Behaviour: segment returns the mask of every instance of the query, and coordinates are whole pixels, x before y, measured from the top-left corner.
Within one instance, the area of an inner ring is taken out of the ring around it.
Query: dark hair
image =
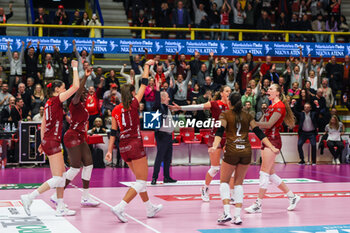
[[[131,84],[125,84],[121,87],[121,91],[122,101],[124,109],[128,110],[129,109],[132,102],[133,97],[132,92],[135,91],[135,87]]]
[[[221,86],[220,90],[216,92],[215,91],[215,95],[213,99],[214,100],[221,100],[221,93],[224,92],[225,88],[227,87],[231,88],[230,87],[226,85],[222,85],[224,86]]]
[[[16,98],[15,100],[15,104],[16,104],[22,100],[24,99],[21,98]]]
[[[241,95],[238,93],[234,93],[229,96],[230,102],[233,107],[233,112],[235,113],[236,117],[236,123],[241,121],[241,114],[243,106],[242,107]]]
[[[54,92],[55,92],[55,88],[57,88],[61,87],[64,83],[60,80],[55,80],[53,81],[47,85],[47,95],[50,99],[52,97]]]

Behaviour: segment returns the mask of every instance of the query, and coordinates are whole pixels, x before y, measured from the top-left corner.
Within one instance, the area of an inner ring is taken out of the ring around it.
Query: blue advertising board
[[[79,52],[85,49],[89,52],[93,41],[95,41],[95,46],[94,53],[99,54],[125,54],[129,53],[129,45],[133,44],[132,51],[135,54],[144,53],[144,49],[147,49],[149,54],[174,54],[177,52],[180,54],[193,55],[196,50],[203,55],[209,55],[210,52],[214,52],[215,55],[232,56],[244,56],[249,52],[256,56],[267,56],[267,55],[284,57],[295,56],[299,56],[299,47],[301,47],[304,56],[311,54],[312,57],[318,57],[321,55],[324,57],[332,57],[330,56],[343,57],[350,54],[350,43],[345,43],[341,44],[337,43],[314,43],[284,42],[241,41],[221,41],[199,40],[189,41],[191,40],[137,39],[99,38],[83,38],[61,37],[20,37],[2,36],[0,42],[0,51],[7,51],[7,41],[10,41],[10,46],[13,51],[17,51],[21,49],[21,41],[25,41],[25,45],[32,40],[32,46],[36,47],[37,41],[40,40],[40,47],[46,46],[46,52],[53,52],[53,46],[58,47],[61,53],[71,53],[73,49],[73,45],[72,41],[75,40],[77,49]]]

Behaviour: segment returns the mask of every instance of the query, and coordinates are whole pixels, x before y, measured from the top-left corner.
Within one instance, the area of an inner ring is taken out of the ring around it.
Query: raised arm
[[[78,66],[78,61],[72,60],[71,65],[73,69],[73,83],[71,87],[67,90],[61,94],[59,96],[60,101],[63,102],[65,101],[73,95],[79,88],[79,83]]]
[[[141,101],[145,91],[148,84],[149,74],[150,66],[152,66],[154,64],[154,60],[150,60],[148,61],[147,61],[144,67],[144,72],[142,78],[141,85],[135,97],[138,101],[139,102]]]
[[[76,43],[74,39],[72,42],[73,46],[73,50],[77,59],[80,60],[81,57],[79,53],[76,48]]]
[[[132,81],[130,75],[129,75],[125,73],[124,72],[126,65],[127,64],[124,64],[121,69],[120,71],[120,75],[125,78],[127,83],[132,83]]]
[[[90,63],[92,62],[91,59],[93,54],[95,42],[93,41],[92,40],[92,44],[88,57],[88,61],[89,59]]]
[[[85,85],[88,77],[90,76],[93,71],[92,72],[92,67],[89,67],[89,68],[85,70],[85,74],[82,80],[81,80],[79,88],[72,100],[72,103],[75,105],[79,103],[80,101],[81,96],[83,93],[85,89]]]
[[[22,61],[23,61],[24,55],[24,51],[25,47],[24,49],[25,42],[23,41],[20,43],[22,44],[21,49],[19,56],[19,60]]]
[[[192,0],[192,3],[194,12],[196,12],[198,10],[197,5],[195,1],[196,0]]]
[[[10,62],[12,61],[12,54],[10,45],[10,41],[7,41],[7,50],[6,55],[7,55]]]

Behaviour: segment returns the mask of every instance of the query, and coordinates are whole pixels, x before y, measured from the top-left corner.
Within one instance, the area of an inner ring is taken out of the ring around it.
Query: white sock
[[[230,205],[224,205],[224,212],[226,215],[230,215],[231,214],[230,211]]]
[[[149,200],[143,203],[146,205],[147,209],[153,208],[152,207],[153,205],[152,204]]]
[[[122,209],[123,210],[124,210],[128,203],[127,203],[123,200],[115,207],[118,207]]]
[[[89,189],[83,189],[83,193],[82,196],[84,199],[88,199],[89,195]]]
[[[204,188],[205,189],[209,189],[209,185],[206,185],[205,183]]]
[[[36,190],[33,191],[33,192],[29,194],[29,198],[32,200],[34,200],[40,193]]]
[[[289,198],[293,198],[295,196],[293,192],[292,191],[288,191],[287,194],[288,199]]]
[[[236,216],[240,216],[241,214],[241,208],[236,207],[234,213],[235,218]]]
[[[63,208],[64,206],[63,198],[58,198],[57,201],[57,208]]]
[[[230,189],[230,195],[232,199],[234,196],[234,189]]]
[[[257,202],[260,206],[262,203],[262,199],[258,198],[257,197],[256,204]]]

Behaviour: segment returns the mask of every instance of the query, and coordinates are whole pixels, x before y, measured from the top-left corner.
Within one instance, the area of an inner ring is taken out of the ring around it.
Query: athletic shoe
[[[338,157],[336,160],[336,164],[339,165],[342,163],[340,161]]]
[[[231,215],[227,214],[224,213],[221,217],[217,220],[218,224],[221,224],[231,221],[232,219]]]
[[[336,160],[334,159],[332,159],[332,164],[335,165],[336,164]]]
[[[61,208],[57,207],[56,210],[56,216],[59,217],[68,216],[72,216],[76,215],[76,211],[72,210],[69,209],[64,206],[65,207]]]
[[[304,162],[303,160],[298,163],[300,165],[305,165],[305,160]]]
[[[255,203],[250,206],[251,207],[245,208],[245,211],[251,214],[256,213],[260,213],[262,212],[262,208],[261,205],[256,202]]]
[[[25,211],[28,216],[31,216],[30,206],[31,206],[33,200],[30,198],[28,194],[24,195],[21,195],[21,201],[23,205],[23,207]]]
[[[57,206],[58,204],[57,195],[56,191],[50,198],[50,200],[53,204]],[[66,204],[64,204],[65,208],[68,208],[68,205]]]
[[[150,218],[154,217],[158,212],[162,210],[163,206],[162,204],[157,205],[153,205],[152,203],[152,207],[147,209],[147,217]]]
[[[124,210],[122,210],[116,206],[117,207],[112,207],[111,210],[113,213],[121,222],[126,223],[128,222],[128,220],[125,215]]]
[[[202,187],[201,190],[201,197],[204,202],[209,202],[210,199],[209,194],[209,188],[207,187]]]
[[[239,216],[235,216],[232,221],[233,224],[237,225],[241,225],[242,223],[241,217]]]
[[[92,207],[96,207],[101,203],[93,199],[92,199],[89,195],[87,199],[82,197],[81,200],[81,205],[84,206]]]
[[[235,205],[236,203],[233,197],[230,198],[230,203],[231,205]]]
[[[300,201],[301,197],[297,195],[293,195],[295,196],[293,198],[289,198],[290,205],[289,206],[287,209],[289,211],[291,211],[295,209],[298,202]]]

